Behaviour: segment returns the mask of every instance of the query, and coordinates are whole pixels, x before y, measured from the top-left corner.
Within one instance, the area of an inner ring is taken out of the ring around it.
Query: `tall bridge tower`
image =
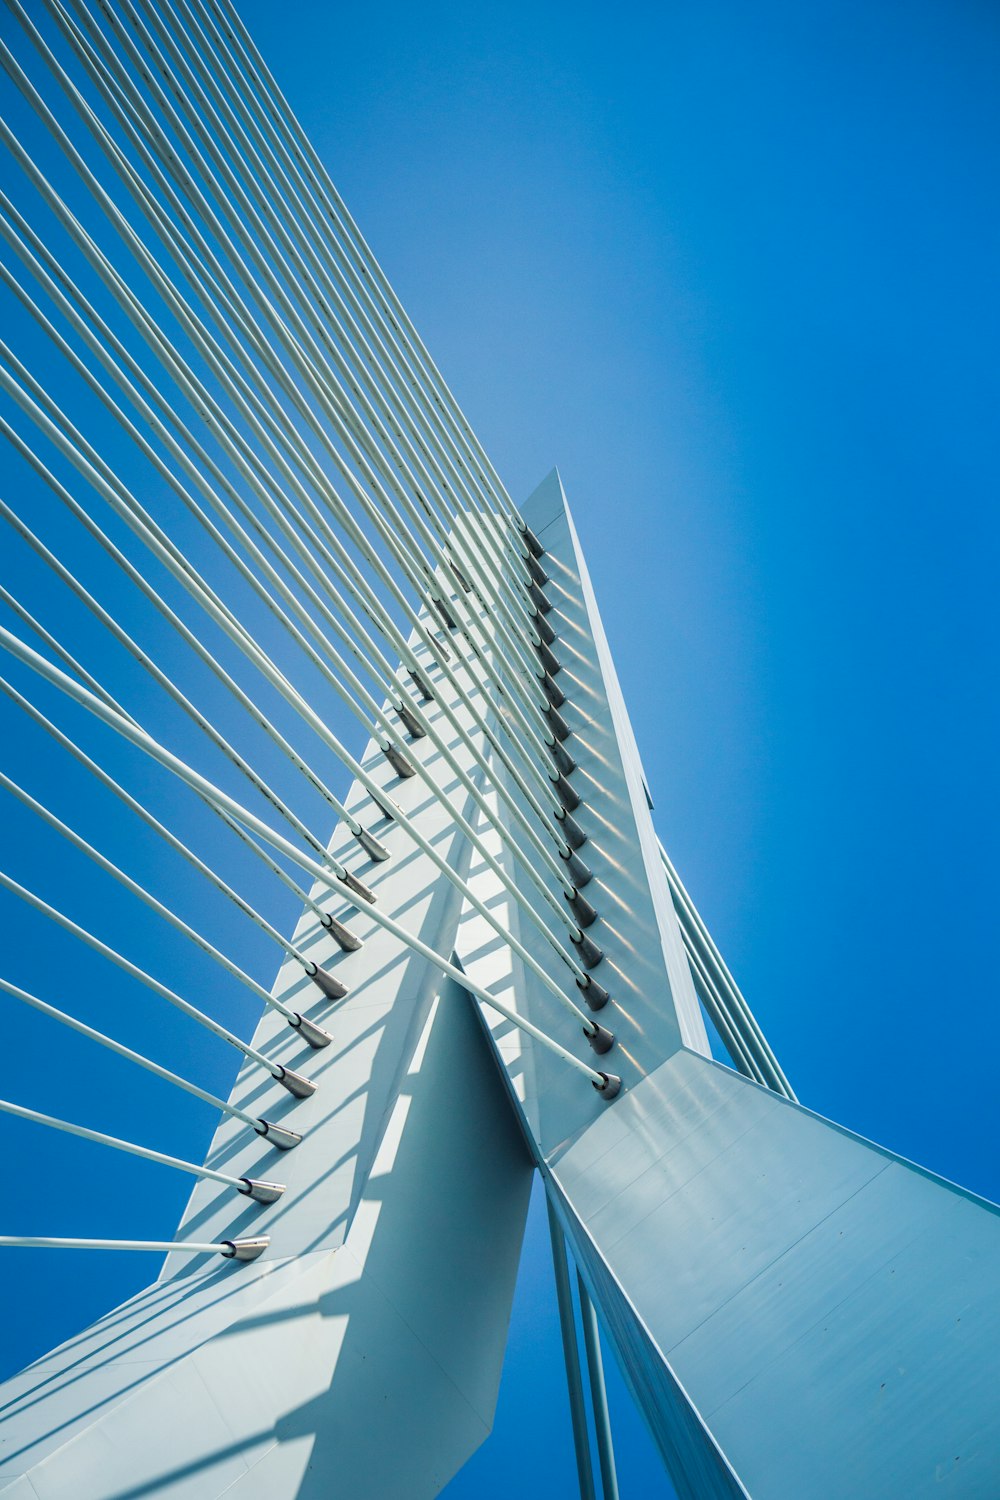
[[[2,586],[3,692],[26,750],[3,764],[0,785],[20,819],[94,870],[94,896],[5,859],[0,886],[35,935],[33,979],[0,977],[3,1004],[31,1009],[107,1086],[65,1096],[37,1069],[18,1069],[0,1109],[21,1141],[64,1137],[88,1213],[74,1238],[35,1225],[0,1237],[3,1247],[68,1257],[107,1247],[161,1256],[148,1285],[0,1389],[0,1492],[14,1500],[431,1498],[490,1434],[530,1188],[538,1173],[547,1197],[582,1497],[617,1496],[600,1347],[616,1360],[684,1500],[994,1500],[1000,1485],[1000,1425],[991,1378],[1000,1338],[996,1208],[810,1111],[797,1098],[656,835],[647,785],[569,505],[555,470],[520,507],[512,501],[228,0],[7,0],[0,235],[7,328],[0,342],[0,421],[12,471],[0,507],[13,561]],[[195,1181],[174,1238],[126,1237],[128,1194],[108,1198],[99,1165],[114,1150],[142,1169]],[[96,829],[31,789],[31,746],[47,742],[100,801]],[[245,938],[281,955],[270,991],[232,953]],[[50,611],[38,618],[17,586],[21,571],[46,578]],[[83,961],[105,976],[86,1005],[70,979]],[[301,911],[291,932],[267,913],[279,896]],[[128,1090],[135,1138],[114,1121],[117,1089]],[[706,1017],[731,1062],[712,1058]]]

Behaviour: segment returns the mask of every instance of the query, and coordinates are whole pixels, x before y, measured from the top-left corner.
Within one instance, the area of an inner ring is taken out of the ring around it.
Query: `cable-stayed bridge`
[[[617,1494],[599,1326],[683,1496],[996,1496],[1000,1437],[991,1383],[998,1329],[996,1209],[813,1114],[799,1102],[655,834],[647,786],[567,501],[555,472],[518,508],[511,499],[228,0],[7,1],[3,34],[1,430],[5,439],[3,613],[7,838],[0,880],[10,930],[0,988],[11,1023],[60,1040],[66,1066],[12,1068],[1,1109],[16,1152],[47,1152],[57,1226],[8,1216],[4,1255],[148,1254],[155,1280],[4,1386],[0,1489],[26,1497],[434,1495],[490,1433],[530,1182],[540,1172],[548,1201],[582,1496]],[[128,1190],[131,1171],[194,1184],[175,1236],[153,1235]],[[42,751],[59,754],[65,782],[42,789],[34,770]],[[706,1017],[733,1066],[711,1059]]]

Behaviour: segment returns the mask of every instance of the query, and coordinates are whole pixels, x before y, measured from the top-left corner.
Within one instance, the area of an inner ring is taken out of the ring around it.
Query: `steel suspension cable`
[[[106,534],[5,419],[0,416],[0,431],[52,490],[231,693],[242,707],[348,826],[354,836],[373,858],[386,858],[385,851],[347,811],[314,770],[276,729],[274,724]],[[329,858],[322,844],[211,724],[118,624],[76,580],[6,505],[0,501],[1,512],[60,575],[116,637],[227,756],[324,860]],[[37,403],[0,366],[0,387],[7,391],[63,453],[159,559],[167,558],[166,567],[198,599],[198,588],[168,549],[164,548],[145,519],[146,514],[130,496],[134,512],[71,442],[59,431]],[[55,406],[18,360],[16,366],[47,406]],[[0,340],[0,358],[6,349]]]
[[[189,61],[185,76],[197,73],[223,113],[231,156],[236,164],[243,164],[244,183],[262,205],[272,199],[273,222],[293,236],[337,301],[371,370],[367,377],[372,394],[392,404],[419,444],[423,438],[437,454],[437,461],[427,447],[421,450],[434,467],[442,492],[433,484],[421,498],[443,541],[446,534],[430,504],[433,500],[443,516],[448,516],[443,495],[453,489],[456,506],[464,499],[475,509],[477,503],[466,484],[457,453],[452,457],[443,427],[437,432],[420,405],[407,402],[409,388],[419,383],[402,350],[374,307],[375,323],[358,299],[314,216],[312,209],[297,191],[234,85],[232,76],[219,62],[211,43],[190,9],[181,1],[180,7],[195,38],[194,42],[174,8],[164,1],[158,10],[147,2],[141,7],[160,36],[170,45],[163,15],[167,15]],[[500,574],[493,578],[502,595],[512,584]],[[387,366],[390,379],[379,383],[380,361]],[[462,564],[473,578],[476,572],[460,554]],[[303,230],[308,225],[315,249]],[[216,61],[216,70],[206,64],[209,57]],[[489,568],[488,554],[480,554]],[[533,703],[545,713],[544,704]],[[175,46],[171,56],[179,59]]]
[[[223,1113],[244,1123],[279,1149],[291,1149],[302,1141],[299,1134],[254,1115],[226,1100],[221,1099],[122,1043],[66,1013],[18,986],[0,977],[0,990],[59,1023],[129,1061]]]
[[[359,762],[350,754],[320,717],[274,666],[270,659],[241,627],[222,618],[215,610],[210,610],[212,616],[258,668],[269,682],[278,690],[374,798],[379,799],[381,790]],[[594,1024],[555,983],[523,946],[457,875],[430,842],[425,839],[408,816],[398,808],[393,811],[397,822],[438,866],[442,872],[480,912],[501,937],[509,944],[573,1013],[579,1015],[586,1027],[593,1028]],[[211,591],[204,587],[197,573],[189,564],[182,573],[173,565],[173,560],[167,552],[167,566],[200,603],[204,604]],[[485,848],[472,828],[456,809],[451,810],[465,833],[473,839],[483,856],[509,889],[523,901],[514,884]],[[589,983],[581,967],[562,946],[532,909],[526,908],[560,955],[570,966],[581,988],[589,988]],[[66,441],[59,445],[89,480],[94,472],[89,461]],[[151,528],[145,520],[135,521],[131,509],[126,509],[125,518],[148,545]],[[589,943],[578,927],[574,939],[592,957],[591,968],[598,959],[599,952]],[[53,556],[21,522],[19,528],[48,560]],[[91,596],[58,564],[60,573],[88,602]],[[134,645],[124,631],[102,611],[102,616],[119,638]],[[109,485],[98,476],[98,490],[107,497]],[[165,547],[157,544],[152,547],[157,556],[164,560]],[[575,897],[574,912],[580,915],[582,898]],[[330,793],[331,802],[339,811],[343,806]],[[584,914],[593,920],[592,909],[584,904]],[[46,417],[46,431],[56,431]],[[146,514],[136,502],[132,502],[143,518]],[[4,372],[0,369],[0,385],[5,384]],[[9,382],[9,388],[20,391],[15,382]],[[45,469],[43,475],[51,481],[52,477]],[[341,814],[347,821],[349,817],[344,808]],[[0,418],[0,431],[7,425]],[[121,486],[122,497],[129,493]],[[5,347],[0,342],[0,354]],[[37,410],[32,402],[29,409]],[[166,536],[158,527],[160,536]],[[55,403],[47,402],[51,409]],[[597,1034],[591,1029],[589,1035]]]
[[[124,518],[192,595],[259,669],[265,677],[288,701],[324,742],[376,798],[380,790],[361,765],[349,753],[320,717],[276,668],[268,656],[239,624],[214,593],[205,586],[199,574],[187,563],[182,571],[176,564],[177,551],[159,526],[153,534],[154,523],[119,481],[112,488],[108,477],[115,479],[114,474],[87,443],[84,455],[72,444],[63,439],[58,445],[107,500],[111,494],[111,503],[120,515],[125,504]],[[508,889],[525,908],[532,919],[572,969],[581,987],[589,988],[589,982],[579,964],[558,941],[502,868],[488,852],[472,828],[452,804],[449,810]],[[425,839],[406,815],[397,810],[396,819],[473,903],[479,906],[478,900]],[[484,906],[483,913],[501,936],[515,948],[529,965],[537,967],[536,962]],[[574,892],[570,899],[575,915],[586,922],[593,920],[593,909]],[[7,388],[19,394],[19,398],[38,422],[38,409],[13,381]],[[580,946],[586,943],[580,928],[568,923],[572,941]],[[32,381],[34,392],[44,400],[50,411],[61,417],[55,404],[46,398],[37,383]],[[328,799],[342,817],[349,821],[349,816],[331,792]],[[538,968],[539,976],[562,997],[562,991]],[[56,430],[46,417],[39,423],[50,436]],[[77,439],[85,442],[66,419],[62,417],[61,426],[68,426]],[[102,472],[95,481],[92,460],[100,464]],[[228,683],[230,679],[216,665],[217,673]],[[566,996],[562,998],[574,1011],[578,1009]],[[18,362],[19,374],[30,379]],[[117,627],[119,639],[125,634]],[[0,370],[0,384],[5,380]],[[116,628],[111,621],[109,628]]]
[[[211,133],[205,128],[202,117],[206,114],[216,136],[232,141],[203,93],[199,89],[193,105],[170,72],[161,54],[153,43],[148,31],[139,24],[134,9],[131,16],[144,41],[147,51],[163,74],[191,124],[216,165],[225,169]],[[285,275],[286,282],[298,293],[303,306],[307,305],[300,293],[303,275],[320,306],[324,306],[322,290],[318,288],[308,271],[296,254],[288,227],[281,217],[269,212],[269,229],[280,238],[286,249],[296,255],[298,275]],[[439,471],[436,479],[424,469],[421,458],[409,444],[409,457],[405,463],[396,454],[396,461],[402,472],[407,473],[407,463],[416,463],[423,474],[423,486],[416,485],[409,476],[414,493],[421,499],[436,492],[437,484],[445,481]],[[269,210],[266,198],[260,191],[258,178],[252,174],[246,177],[246,186],[259,205]],[[336,318],[333,318],[334,330],[350,356],[355,356],[355,367],[362,367],[349,339],[345,339]],[[377,433],[391,453],[395,452],[390,435],[376,422]],[[430,539],[419,513],[411,510],[410,515],[426,540]],[[368,382],[373,394],[381,394],[383,387],[391,389],[391,382],[383,380],[381,386],[378,381]],[[192,74],[174,48],[171,53],[175,61],[179,60],[188,80],[193,82]],[[169,40],[169,35],[160,24],[155,12],[150,12],[152,22],[161,35]],[[332,292],[342,315],[347,311],[341,302],[336,288],[327,283],[327,290]],[[447,554],[437,551],[439,565],[450,569],[451,564]],[[387,481],[395,486],[397,482],[390,467],[380,470]],[[326,344],[326,332],[321,320],[315,326]],[[342,378],[348,378],[348,368],[341,364],[339,368]],[[397,489],[397,494],[404,503],[409,504],[406,495]],[[249,205],[245,194],[241,192],[240,200],[244,207]],[[232,186],[231,175],[226,171],[225,178],[227,185]],[[546,726],[541,725],[544,735],[552,733]],[[367,414],[370,423],[374,415],[369,407]],[[370,451],[370,456],[377,456],[377,450]],[[239,161],[239,153],[235,152],[235,159]],[[255,221],[260,227],[260,220],[255,216]],[[225,205],[225,197],[219,200]],[[361,437],[362,427],[357,435]]]
[[[271,113],[271,127],[279,141],[282,129],[287,133],[292,155],[323,201],[329,222],[342,234],[357,267],[356,285],[370,296],[381,296],[386,317],[409,347],[431,382],[437,408],[470,453],[484,486],[488,488],[518,540],[523,556],[528,550],[522,539],[527,529],[496,472],[423,343],[417,331],[355,223],[312,144],[290,108],[231,0],[215,0],[211,7],[251,83],[246,96],[251,103],[261,102]]]
[[[98,271],[110,274],[117,290],[124,290],[116,274],[54,193],[5,127],[0,122],[0,130],[35,184],[49,203],[74,232],[74,236]],[[553,834],[562,853],[567,842],[536,800],[492,731],[438,650],[439,663],[473,717],[514,778],[516,783]],[[355,526],[347,512],[343,512],[341,518],[356,544],[408,613],[424,643],[434,653],[434,643],[419,618],[415,616],[378,557],[372,553],[363,535]],[[545,785],[552,797],[553,804],[558,807],[557,819],[568,827],[565,809],[548,781],[542,778],[540,783]],[[148,324],[146,316],[132,298],[129,314],[141,317]],[[324,526],[324,533],[339,547],[339,540]],[[321,519],[309,502],[313,520]]]
[[[271,994],[249,974],[176,913],[140,884],[5,773],[0,770],[0,785],[43,820],[50,827],[153,910],[253,994],[267,1007],[274,1010],[314,1048],[327,1047],[332,1039],[330,1034]],[[347,991],[343,986],[337,985],[333,998],[343,998]]]
[[[279,577],[261,555],[251,540],[233,520],[225,507],[192,464],[189,469],[199,481],[203,490],[242,538],[244,546],[259,562],[282,591],[282,595],[296,608],[304,622],[313,630],[341,673],[348,676],[355,693],[364,699],[367,714],[351,699],[345,694],[338,679],[331,673],[322,660],[301,638],[301,634],[290,625],[286,618],[279,616],[292,631],[295,639],[302,645],[313,661],[337,690],[341,692],[369,733],[375,735],[383,750],[392,757],[377,729],[372,723],[373,718],[382,724],[384,732],[395,744],[398,752],[403,750],[403,743],[394,726],[375,699],[367,691],[348,665],[314,624],[308,612],[300,605],[292,592],[284,587]],[[123,422],[143,451],[149,451],[149,446],[143,436],[115,405],[91,373],[81,366],[76,356],[65,346],[65,342],[33,302],[14,282],[24,304],[36,315],[37,319],[101,398]],[[458,773],[481,807],[490,815],[491,811],[474,785],[436,734],[432,734],[454,770]],[[506,840],[513,853],[518,857],[522,866],[537,883],[544,896],[552,902],[548,892],[538,877],[535,868],[510,833],[505,833]],[[416,768],[455,818],[462,817],[421,761]],[[554,866],[554,871],[562,884],[571,905],[576,897],[575,883],[566,872]],[[176,492],[188,503],[189,499],[182,486],[177,485],[172,474],[166,466],[158,464],[161,473],[173,483]],[[251,574],[244,572],[243,576],[251,582],[267,603],[273,603]],[[577,930],[571,920],[566,919],[562,909],[555,904],[558,915],[565,920],[571,934],[576,934]],[[146,407],[147,421],[159,428],[158,418]],[[309,591],[317,606],[323,603],[304,581],[300,579]],[[479,851],[487,861],[491,858],[477,841]],[[508,881],[508,889],[520,899],[520,894]],[[124,380],[113,360],[110,364],[113,371]],[[4,268],[0,267],[0,276],[6,276]],[[571,966],[574,962],[564,953]],[[554,863],[552,856],[548,855],[552,867]],[[226,555],[232,556],[227,548]],[[167,440],[172,442],[166,433]]]
[[[796,1097],[776,1058],[680,878],[662,843],[658,841],[660,855],[688,949],[696,954],[699,966],[716,991],[719,1005],[740,1045],[754,1059],[754,1065],[764,1075],[760,1080],[775,1091],[794,1101]]]
[[[208,880],[290,957],[294,958],[311,979],[319,968],[239,893],[156,817],[27,698],[0,675],[0,689],[127,806],[157,835]],[[236,823],[211,803],[205,803],[210,811],[220,815],[241,838],[262,857],[265,864],[274,872],[285,875],[280,866]],[[291,892],[300,897],[322,922],[326,915],[291,878],[287,877]],[[107,694],[98,694],[111,707],[124,714],[124,710]],[[83,677],[84,683],[94,691],[93,681]],[[0,589],[0,596],[9,599],[6,590]]]
[[[46,1248],[137,1251],[168,1253],[180,1252],[190,1254],[221,1253],[223,1257],[243,1262],[257,1259],[270,1244],[267,1236],[210,1242],[145,1240],[121,1240],[86,1238],[0,1235],[0,1248]]]
[[[354,906],[360,900],[328,870],[314,861],[299,848],[127,719],[113,711],[95,695],[46,660],[6,629],[0,626],[0,646],[171,771],[216,801],[246,826]],[[370,918],[463,987],[591,1079],[597,1089],[613,1098],[621,1084],[619,1079],[594,1070],[479,984],[376,906],[368,909]],[[595,1025],[584,1017],[586,1025]]]
[[[187,1161],[87,1127],[81,1126],[5,1100],[0,1100],[0,1112],[130,1154],[145,1160],[172,1167],[204,1180],[209,1180],[233,1187],[242,1194],[263,1203],[273,1203],[285,1192],[284,1185],[244,1177],[239,1178],[212,1168]]]
[[[69,144],[64,135],[55,124],[50,114],[38,98],[37,94],[31,89],[26,80],[23,80],[22,91],[27,93],[49,124],[67,153],[87,180],[106,213],[110,214],[116,227],[130,245],[132,249],[136,252],[138,242],[128,229],[127,225],[123,226],[123,222],[120,215],[97,184],[95,179],[82,166],[78,155]],[[380,525],[381,533],[392,550],[394,544],[394,539],[391,530],[387,532],[378,515],[368,503],[362,491],[359,491],[349,471],[344,471],[341,465],[341,470],[351,482],[354,487],[355,494],[360,497],[369,515]],[[146,267],[147,272],[150,268],[150,260],[147,254],[143,251],[139,258]],[[410,576],[419,592],[419,580],[414,579],[411,569]],[[405,569],[405,558],[401,559],[398,546],[396,550],[397,560],[403,561]],[[231,313],[233,299],[231,294],[227,304]],[[339,458],[335,450],[330,449],[336,459],[339,465]],[[204,288],[196,284],[196,288],[204,295]],[[325,434],[321,428],[317,428],[321,437],[325,438]],[[159,284],[161,291],[165,288],[161,277]],[[306,410],[307,417],[311,417],[311,413]],[[554,799],[554,805],[558,804],[558,799]],[[37,185],[37,172],[34,177]],[[136,181],[134,172],[131,177]]]
[[[401,826],[507,944],[513,949],[566,1008],[582,1021],[589,1037],[600,1035],[600,1028],[575,1004],[520,942],[457,874],[434,846],[419,831],[402,810],[396,809],[396,817]],[[373,796],[380,790],[364,769],[309,710],[317,727],[331,744],[337,746],[337,751],[348,768]],[[319,969],[312,977],[331,998],[337,998],[347,990]],[[567,954],[566,959],[572,964],[581,988],[586,990],[591,987],[584,972]],[[589,944],[581,932],[581,950],[590,952],[594,963],[600,952]],[[459,821],[477,843],[482,843],[465,820]],[[300,1018],[297,1024],[308,1034],[310,1024]],[[293,702],[294,690],[288,689]]]
[[[245,829],[212,803],[206,803],[211,812],[221,819],[230,829],[334,935],[339,945],[347,951],[354,951],[361,946],[360,940],[324,911],[288,874],[276,860],[249,835]],[[0,585],[0,598],[49,648],[64,665],[111,708],[138,723],[103,687],[7,589]],[[173,838],[142,805],[122,788],[99,766],[42,714],[40,710],[1,677],[0,688],[87,767],[166,837]],[[376,897],[354,876],[345,870],[341,877],[372,903]],[[297,951],[273,928],[274,937],[294,956],[303,961]],[[219,888],[230,894],[228,887],[221,882]],[[176,841],[176,847],[188,854],[183,845]],[[4,511],[4,502],[0,499],[0,512]]]
[[[61,926],[144,985],[261,1067],[297,1097],[307,1097],[315,1091],[315,1084],[288,1069],[276,1064],[213,1018],[203,1012],[120,953],[1,870],[0,885]],[[102,706],[102,714],[111,712]]]
[[[347,697],[346,698],[354,710],[360,720],[369,732],[376,736],[376,740],[381,744],[387,754],[391,755],[378,731],[372,722],[372,718],[375,718],[377,724],[381,721],[383,731],[396,745],[398,753],[403,750],[403,743],[393,724],[387,717],[379,704],[366,689],[346,662],[330,644],[325,636],[322,636],[321,631],[316,630],[316,635],[333,660],[335,665],[344,675],[348,675],[349,681],[357,694],[362,697],[367,709],[367,714],[352,700]],[[529,904],[523,900],[523,894],[513,884],[510,879],[486,850],[478,837],[468,824],[446,793],[444,793],[438,783],[423,764],[423,762],[417,762],[417,769],[438,797],[448,809],[450,813],[460,824],[474,841],[476,847],[493,869],[504,882],[510,892],[520,901],[534,921],[538,921],[537,915]],[[450,764],[455,769],[474,796],[480,806],[484,808],[488,814],[492,814],[492,811],[486,803],[478,790],[453,757],[443,741],[439,741],[439,736],[433,733],[433,738],[441,745],[442,751]],[[532,878],[537,881],[538,885],[543,895],[551,900],[549,893],[544,885],[538,880],[537,871],[529,858],[525,854],[511,835],[507,833],[507,842],[522,865]],[[148,449],[148,445],[136,429],[131,425],[127,421],[114,405],[100,388],[99,384],[90,374],[83,368],[81,372],[93,388],[102,398],[126,423],[135,438],[135,440],[144,451]],[[301,639],[301,634],[290,625],[294,639],[303,644],[304,648],[312,661],[322,670],[324,670],[324,674],[331,683],[340,690],[340,683],[334,675],[330,673],[319,655],[314,652]],[[575,908],[580,905],[577,897],[576,884],[570,879],[570,875],[556,867],[555,873],[564,888],[571,905]],[[22,300],[35,312],[40,322],[57,342],[59,348],[63,348],[64,341],[61,341],[61,336],[51,326],[45,318],[27,296],[22,296]],[[298,605],[295,595],[288,589],[282,589],[283,593],[283,597],[288,597],[291,602],[297,609],[301,609],[301,618],[315,630],[315,626],[310,619],[309,613]],[[579,936],[579,931],[572,921],[565,916],[558,904],[553,903],[558,914],[563,919],[575,941]],[[238,528],[244,539],[244,545],[248,549],[252,550],[252,555],[259,556],[258,550],[247,535]],[[274,577],[278,586],[282,586],[280,580],[267,563],[267,559],[261,558],[261,566],[267,568],[268,576]],[[560,953],[573,969],[576,964],[567,951],[559,949],[558,941],[554,942]],[[228,517],[228,512],[222,502],[217,501],[217,496],[210,490],[210,486],[203,486],[222,510]],[[541,923],[541,929],[546,935],[549,941],[553,941],[552,936],[546,926]],[[172,478],[171,472],[164,466],[160,466],[160,470],[166,478]],[[174,486],[181,498],[187,499],[186,494],[181,486]],[[63,350],[76,366],[76,360],[71,351]],[[266,593],[259,588],[259,593],[270,604],[270,599]],[[153,413],[149,413],[147,418],[152,422],[156,422],[156,418]],[[583,979],[583,972],[577,969],[577,978]],[[256,580],[254,576],[249,576],[249,581],[256,585]],[[318,595],[313,594],[317,603],[319,603]],[[0,275],[3,275],[3,270],[0,266]],[[403,766],[408,766],[408,762],[403,762]],[[286,625],[290,623],[283,619]],[[228,549],[225,555],[229,555]],[[548,857],[552,860],[552,855]]]
[[[235,622],[233,622],[234,629],[229,632],[232,638],[236,639],[238,643],[266,674],[273,685],[279,689],[293,705],[299,708],[299,710],[308,721],[313,722],[313,726],[320,732],[318,723],[314,714],[310,720],[309,715],[306,711],[308,706],[303,701],[277,673],[268,670],[269,664],[265,655],[250,640],[249,636],[244,631],[239,634],[234,634],[234,630],[239,630],[239,627],[235,626]],[[193,592],[191,588],[191,583],[192,577],[198,584],[201,589],[201,582],[188,565],[184,565],[183,571],[178,574],[175,567],[175,576],[179,576],[180,581]],[[205,603],[207,598],[210,597],[208,591],[202,590],[200,594],[196,593],[196,597],[200,597],[200,602]],[[67,454],[67,448],[63,445],[60,450]],[[576,1010],[571,1001],[569,1003],[571,1009]],[[337,746],[337,753],[340,753],[341,747]],[[161,551],[158,555],[164,560]],[[175,557],[173,562],[178,563],[178,559]],[[148,541],[148,536],[144,536],[143,539]],[[87,478],[92,478],[88,472]],[[161,541],[163,536],[161,531],[160,535]],[[106,492],[103,497],[108,498]],[[224,623],[219,621],[217,617],[217,623]],[[132,529],[137,529],[134,525]],[[328,744],[330,740],[328,736]],[[370,786],[369,790],[373,790]]]

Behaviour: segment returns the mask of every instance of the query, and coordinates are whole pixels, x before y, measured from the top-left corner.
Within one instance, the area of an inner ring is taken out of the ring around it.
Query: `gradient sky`
[[[701,0],[696,5],[451,5],[313,8],[302,26],[271,6],[247,12],[356,216],[516,498],[558,463],[586,550],[656,803],[657,826],[804,1103],[992,1198],[1000,1195],[997,1155],[997,631],[1000,464],[997,459],[999,15],[988,3],[740,4]],[[558,1375],[544,1273],[544,1215],[536,1215],[494,1440],[450,1487],[453,1497],[573,1492],[566,1418],[547,1400]],[[615,1390],[622,1491],[633,1498],[662,1492],[654,1461]]]
[[[658,830],[804,1104],[980,1193],[998,1199],[995,940],[997,891],[998,304],[997,300],[1000,13],[987,2],[645,5],[267,5],[251,0],[242,10],[328,167],[516,500],[558,464],[586,553],[654,797]],[[543,1214],[533,1212],[494,1438],[446,1491],[451,1498],[574,1494]],[[611,1375],[622,1493],[629,1500],[670,1493],[640,1422]],[[15,1319],[4,1366],[18,1364],[70,1330],[43,1298]],[[114,1300],[100,1280],[83,1289],[83,1320]]]

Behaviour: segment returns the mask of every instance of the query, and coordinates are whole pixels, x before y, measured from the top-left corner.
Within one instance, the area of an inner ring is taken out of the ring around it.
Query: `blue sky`
[[[987,1196],[1000,1197],[996,1150],[997,654],[997,154],[1000,17],[990,4],[667,4],[656,6],[265,6],[254,1],[243,12],[362,227],[516,499],[558,463],[585,547],[656,804],[658,829],[804,1103]],[[544,1218],[533,1215],[495,1437],[448,1490],[452,1497],[573,1491],[568,1425],[559,1403],[557,1330],[549,1302]],[[613,1382],[623,1495],[668,1494],[638,1420]],[[47,1269],[25,1273],[38,1301],[13,1329],[12,1365],[68,1331],[44,1301]],[[110,1274],[82,1269],[80,1320],[114,1301]],[[70,1054],[49,1059],[54,1084],[71,1082]]]
[[[318,8],[306,49],[285,16],[261,6],[256,30],[302,110],[332,173],[516,498],[558,463],[586,550],[656,803],[657,826],[804,1103],[992,1198],[1000,1195],[996,1096],[997,602],[998,598],[997,301],[1000,16],[989,4],[701,4],[385,7],[372,14]],[[531,1259],[509,1362],[523,1399],[505,1389],[493,1443],[452,1486],[454,1496],[499,1495],[542,1463],[554,1493],[572,1493],[569,1442],[531,1387],[533,1361],[555,1338]],[[619,1461],[626,1495],[656,1494],[655,1468],[618,1395]],[[532,1256],[545,1255],[544,1221],[537,1215]]]

